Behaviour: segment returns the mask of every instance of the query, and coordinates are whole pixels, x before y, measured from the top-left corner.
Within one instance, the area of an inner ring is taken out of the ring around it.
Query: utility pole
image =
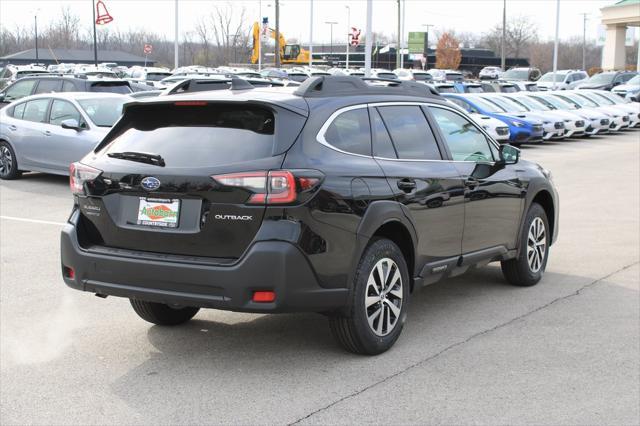
[[[556,0],[556,17],[555,38],[554,42],[553,63],[553,90],[556,90],[557,64],[558,51],[559,37],[559,27],[560,19],[559,21],[560,9],[560,0]]]
[[[406,0],[402,0],[402,15],[401,34],[400,41],[401,39],[400,48],[400,68],[404,68],[404,53],[403,49],[405,42],[405,30],[406,8]]]
[[[313,15],[314,11],[313,4],[313,0],[310,0],[310,14],[309,35],[309,67],[312,67],[313,57]]]
[[[38,42],[37,20],[37,15],[38,14],[34,15],[34,21],[35,41],[35,50],[36,60],[36,64],[39,63],[39,59]]]
[[[586,25],[588,13],[580,13],[583,17],[583,30],[582,51],[582,70],[586,70]]]
[[[351,37],[350,16],[350,6],[346,5],[345,7],[347,10],[347,35],[346,56],[346,64],[345,68],[348,69],[349,67],[349,59],[350,47]]]
[[[505,54],[506,32],[506,0],[503,0],[503,16],[502,29],[501,52],[501,67],[503,71],[506,71],[506,58]]]
[[[280,51],[280,43],[279,36],[280,38],[279,27],[279,0],[275,0],[275,68],[281,68]]]
[[[175,24],[174,47],[174,69],[177,69],[179,65],[179,43],[178,10],[178,0],[175,0]]]
[[[97,44],[96,18],[95,13],[96,9],[95,6],[95,0],[92,0],[93,28],[93,33],[94,55],[94,64],[97,68],[98,63]]]
[[[372,47],[372,32],[371,28],[372,24],[372,0],[367,0],[366,20],[365,37],[365,77],[371,77],[371,69]]]
[[[401,67],[400,62],[400,54],[401,50],[400,46],[401,40],[401,0],[397,0],[397,10],[398,14],[397,19],[397,35],[396,58],[396,68],[400,68]]]

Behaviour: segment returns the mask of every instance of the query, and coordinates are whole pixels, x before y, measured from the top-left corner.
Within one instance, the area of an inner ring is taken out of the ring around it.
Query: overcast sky
[[[406,0],[406,31],[424,31],[423,24],[435,24],[436,30],[451,29],[480,33],[488,31],[492,26],[501,21],[503,0]],[[168,39],[173,39],[174,29],[174,0],[103,0],[115,21],[107,25],[113,30],[142,29],[164,34]],[[58,16],[62,6],[70,6],[89,27],[92,13],[91,0],[0,0],[0,26],[11,29],[15,24],[32,25],[34,12],[38,9],[39,23],[44,25]],[[334,27],[334,40],[338,41],[347,28],[347,4],[351,8],[351,26],[365,28],[366,0],[314,0],[314,42],[329,42],[329,21],[339,22]],[[588,13],[587,37],[595,40],[600,19],[600,8],[616,2],[612,0],[561,0],[561,15],[560,37],[564,39],[582,35],[582,13]],[[555,31],[555,0],[507,0],[507,16],[527,15],[537,26],[542,39],[552,39]],[[250,20],[247,26],[259,18],[259,1],[189,0],[179,0],[179,23],[181,33],[191,30],[200,17],[210,12],[214,4],[231,3],[235,9],[245,7]],[[296,38],[304,44],[309,41],[309,0],[281,0],[281,30],[287,38]],[[396,0],[373,0],[373,30],[390,34],[396,32]],[[273,0],[262,0],[262,16],[268,16],[271,26],[274,21]]]

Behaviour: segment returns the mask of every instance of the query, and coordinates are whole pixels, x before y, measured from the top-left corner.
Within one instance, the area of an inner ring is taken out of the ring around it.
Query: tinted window
[[[398,158],[387,130],[376,108],[371,109],[371,125],[373,133],[373,155],[377,157],[388,158]]]
[[[55,125],[60,125],[64,120],[73,119],[79,124],[81,123],[81,116],[78,110],[69,102],[55,99],[52,103],[50,115],[49,123]]]
[[[377,108],[390,135],[396,151],[400,159],[418,159],[422,160],[435,159],[442,159],[433,134],[423,113],[419,106],[389,106]]]
[[[371,143],[369,119],[367,108],[360,108],[353,110],[347,111],[336,117],[327,129],[324,135],[326,141],[333,146],[343,151],[364,155],[371,155]]]
[[[61,85],[61,81],[58,79],[44,79],[40,80],[35,92],[35,94],[47,93],[56,92],[60,90]]]
[[[91,85],[90,92],[104,92],[113,93],[128,94],[132,92],[132,91],[127,83],[113,82],[115,83],[106,83],[98,82]]]
[[[18,119],[22,119],[26,103],[20,103],[14,107],[12,112],[10,115],[15,118]]]
[[[72,92],[77,90],[73,82],[69,81],[63,81],[62,90],[64,92]]]
[[[35,100],[26,102],[23,118],[25,120],[36,122],[46,122],[47,120],[46,116],[49,99],[39,99]]]
[[[630,73],[628,74],[626,74],[622,75],[621,80],[624,82],[626,82],[632,79],[635,75]]]
[[[16,100],[26,96],[30,95],[37,80],[26,80],[24,81],[19,81],[7,89],[5,95],[5,101]]]
[[[109,143],[103,152],[124,152],[128,151],[147,152],[161,155],[169,167],[213,167],[219,165],[254,160],[273,156],[274,146],[275,116],[270,110],[253,106],[213,105],[202,106],[147,105],[141,108],[134,108],[124,120],[122,133]]]
[[[453,161],[494,161],[493,155],[489,143],[484,135],[479,129],[468,120],[460,115],[448,110],[440,108],[432,107],[430,109],[442,133],[452,155]]]

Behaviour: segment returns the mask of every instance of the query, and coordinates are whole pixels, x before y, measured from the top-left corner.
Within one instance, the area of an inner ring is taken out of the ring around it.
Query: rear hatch
[[[83,184],[83,194],[78,197],[83,227],[81,245],[94,246],[176,255],[233,259],[240,257],[249,246],[261,225],[266,208],[263,202],[249,200],[255,195],[252,186],[259,187],[264,179],[263,172],[280,168],[286,151],[298,136],[306,119],[303,115],[275,105],[241,102],[213,103],[201,101],[167,101],[128,105],[122,118],[96,150],[85,158],[80,166],[86,165],[97,170],[95,179]],[[235,186],[242,178],[242,185]]]

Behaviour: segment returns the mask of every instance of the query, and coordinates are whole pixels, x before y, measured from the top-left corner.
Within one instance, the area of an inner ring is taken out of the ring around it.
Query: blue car
[[[509,142],[513,144],[531,143],[542,142],[543,130],[543,122],[526,118],[518,114],[508,113],[497,105],[486,101],[477,96],[447,93],[444,93],[443,96],[469,113],[478,113],[492,117],[502,121],[508,125],[510,133]]]

